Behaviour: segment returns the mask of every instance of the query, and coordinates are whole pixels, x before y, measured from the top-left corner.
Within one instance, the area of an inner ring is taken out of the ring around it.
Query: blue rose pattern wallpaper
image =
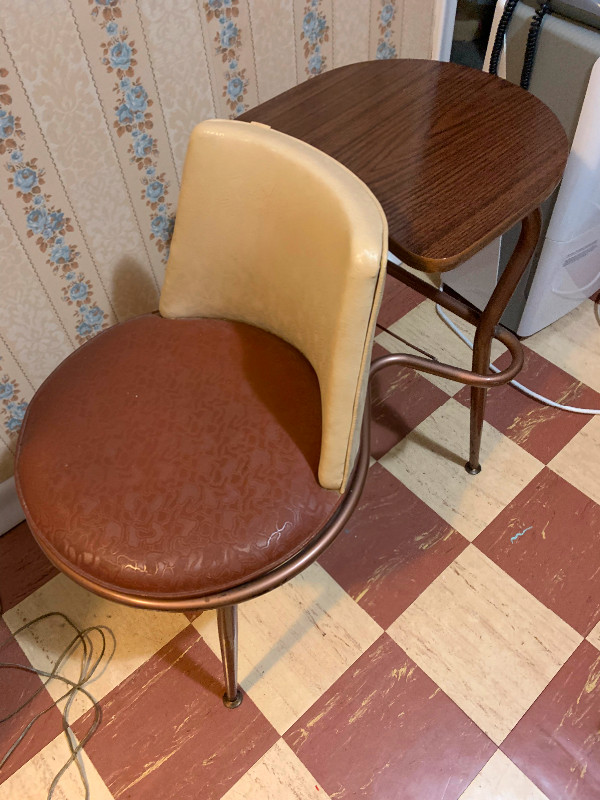
[[[10,476],[17,435],[31,395],[51,370],[75,348],[107,326],[156,308],[175,218],[180,179],[188,136],[195,123],[210,117],[236,117],[249,108],[328,69],[371,58],[431,57],[435,0],[32,0],[6,4],[0,22],[0,481]]]
[[[397,0],[381,0],[381,9],[379,12],[377,21],[379,34],[375,55],[375,59],[389,59],[397,57],[397,50],[394,41],[395,28],[394,24],[396,19],[397,10]]]
[[[302,27],[299,40],[303,43],[304,71],[307,77],[315,76],[327,69],[326,45],[330,40],[330,26],[328,22],[327,9],[325,9],[322,0],[309,0],[303,10]]]
[[[107,327],[109,316],[95,301],[92,283],[80,269],[78,258],[80,254],[77,247],[70,218],[53,202],[52,195],[44,190],[46,169],[36,156],[31,157],[28,149],[26,132],[22,127],[20,117],[12,113],[11,76],[9,69],[1,68],[0,74],[6,82],[2,86],[2,117],[6,122],[2,143],[4,166],[7,172],[6,185],[20,202],[22,214],[25,218],[26,236],[32,240],[44,259],[43,269],[46,273],[50,271],[61,281],[62,300],[71,307],[75,339],[79,345],[103,328]],[[15,418],[11,416],[7,423],[13,431],[18,427],[14,424]]]

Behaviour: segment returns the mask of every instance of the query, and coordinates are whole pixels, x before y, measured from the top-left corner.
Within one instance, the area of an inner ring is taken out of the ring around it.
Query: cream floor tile
[[[586,637],[589,642],[597,648],[600,649],[600,621]]]
[[[498,750],[462,795],[460,800],[548,800],[547,796],[538,789],[516,766],[508,757]]]
[[[581,305],[548,327],[525,340],[527,346],[595,390],[600,392],[600,324],[596,312],[595,304],[590,300],[585,300]]]
[[[107,626],[113,633],[116,647],[112,647],[109,636],[108,647],[115,650],[112,658],[103,660],[104,667],[98,670],[95,678],[85,687],[98,700],[119,684],[173,637],[189,624],[185,615],[141,610],[110,602],[85,590],[63,575],[58,575],[4,615],[4,621],[13,632],[25,623],[49,612],[61,612],[71,619],[80,629],[95,625]],[[49,618],[18,635],[18,640],[33,666],[51,672],[55,662],[74,636],[73,630],[61,619]],[[89,702],[80,695],[73,704],[69,719],[73,721],[89,708]],[[73,680],[79,676],[79,655],[71,660],[60,673]],[[67,690],[63,682],[53,681],[47,687],[55,700]],[[101,644],[97,634],[93,634],[95,643]]]
[[[388,632],[413,659],[482,729],[498,745],[502,741],[579,644],[583,638],[472,545],[448,567],[392,625]]]
[[[581,430],[555,457],[549,464],[550,468],[600,505],[600,416],[596,416],[585,425]],[[597,367],[600,373],[600,360]]]
[[[70,757],[70,750],[64,734],[60,734],[21,768],[0,785],[0,800],[41,800],[47,797],[49,789],[54,778]],[[53,800],[83,800],[86,794],[80,773],[76,765],[72,764],[60,780],[52,796]],[[82,756],[85,774],[93,800],[113,800],[113,797],[92,763],[84,752]]]
[[[405,438],[380,459],[380,463],[471,542],[497,515],[535,476],[542,468],[542,463],[484,421],[481,451],[482,472],[474,477],[466,473],[463,466],[468,457],[469,411],[453,399],[449,400],[427,418]]]
[[[223,796],[222,800],[329,800],[329,797],[323,790],[312,775],[284,741],[280,740]]]
[[[439,317],[432,302],[425,302],[420,304],[405,315],[393,325],[389,326],[389,330],[433,355],[440,361],[469,369],[471,365],[472,351],[446,325]],[[391,336],[386,332],[382,332],[375,338],[379,344],[392,353],[415,353],[409,347]],[[427,379],[451,396],[455,395],[464,385],[459,383],[427,374],[420,373]],[[447,311],[452,321],[473,341],[474,327]],[[492,362],[506,349],[495,340],[492,347]]]
[[[382,630],[319,565],[314,564],[290,582],[268,594],[239,606],[239,678],[241,685],[279,733],[284,733],[319,697],[379,636]],[[214,653],[220,656],[215,612],[204,613],[193,623]]]

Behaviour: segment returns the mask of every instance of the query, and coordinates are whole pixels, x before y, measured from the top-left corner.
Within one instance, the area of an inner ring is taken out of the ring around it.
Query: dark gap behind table
[[[450,61],[478,69],[483,67],[485,54],[494,14],[495,0],[458,0]]]

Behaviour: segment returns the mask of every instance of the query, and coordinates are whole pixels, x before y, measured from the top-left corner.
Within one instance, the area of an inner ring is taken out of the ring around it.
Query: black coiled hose
[[[530,82],[540,30],[544,16],[552,11],[550,2],[544,1],[534,14],[529,30],[520,84],[522,88],[528,90]],[[519,0],[507,0],[497,28],[491,55],[489,69],[490,74],[497,75],[500,56],[502,52],[505,35],[512,16]]]
[[[540,31],[543,19],[545,15],[553,11],[549,2],[543,2],[541,6],[534,14],[529,30],[520,84],[522,88],[528,90],[530,82],[538,41]]]
[[[507,0],[501,17],[497,29],[493,47],[490,59],[489,73],[493,75],[497,75],[499,61],[503,46],[504,39],[510,20],[519,0]]]

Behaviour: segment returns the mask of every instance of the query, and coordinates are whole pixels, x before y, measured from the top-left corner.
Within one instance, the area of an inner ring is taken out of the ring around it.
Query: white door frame
[[[432,41],[432,59],[442,61],[449,61],[452,43],[457,4],[457,0],[435,0]]]

